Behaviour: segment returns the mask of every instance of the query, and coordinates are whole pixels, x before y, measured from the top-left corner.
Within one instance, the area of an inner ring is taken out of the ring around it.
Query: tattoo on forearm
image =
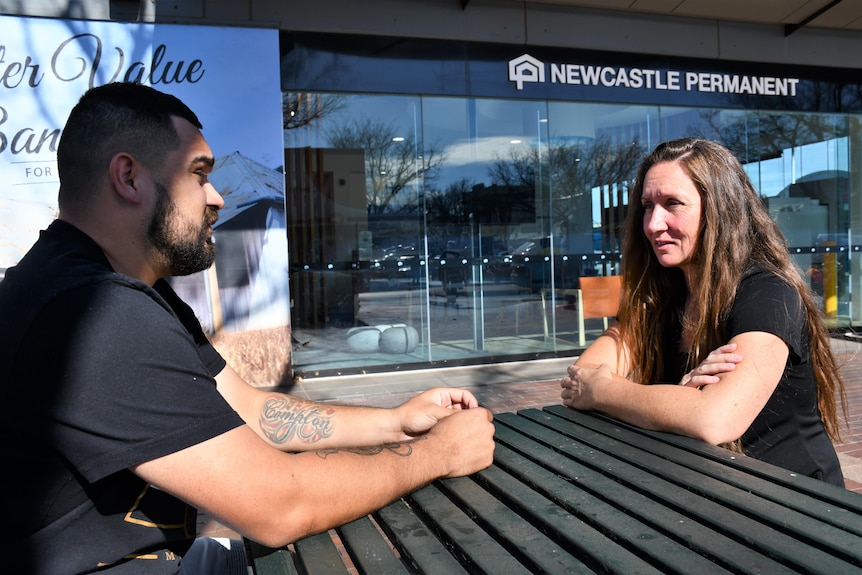
[[[402,457],[409,457],[413,452],[413,444],[423,439],[425,436],[415,438],[405,442],[388,444],[376,446],[349,448],[337,448],[314,451],[320,458],[325,459],[330,455],[341,452],[346,452],[361,455],[373,456],[386,451]]]
[[[333,431],[333,423],[332,418],[335,412],[332,408],[284,397],[273,397],[266,400],[262,408],[259,423],[262,430],[269,440],[277,444],[284,444],[295,438],[305,443],[315,443],[332,435]]]

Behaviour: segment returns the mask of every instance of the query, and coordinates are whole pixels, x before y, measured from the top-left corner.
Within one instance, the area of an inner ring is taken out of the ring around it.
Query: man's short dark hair
[[[171,117],[183,118],[199,129],[203,127],[192,110],[176,97],[138,83],[118,82],[93,88],[86,92],[72,110],[60,138],[57,155],[60,184],[59,203],[61,208],[82,207],[94,187],[106,174],[111,157],[120,152],[128,153],[148,167],[155,168],[163,161],[167,153],[179,147],[179,138]]]

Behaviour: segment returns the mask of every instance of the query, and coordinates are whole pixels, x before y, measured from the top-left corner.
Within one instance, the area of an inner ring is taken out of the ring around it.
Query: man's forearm
[[[264,398],[259,411],[258,428],[266,440],[279,449],[286,451],[300,451],[355,447],[377,446],[396,440],[395,430],[387,430],[386,420],[387,410],[375,408],[330,405],[305,400],[282,394],[270,394]]]
[[[303,444],[316,444],[333,435],[333,421],[334,409],[326,405],[308,402],[303,400],[284,395],[271,395],[264,401],[260,411],[259,420],[260,429],[268,440],[275,445],[280,446],[289,445],[293,442],[299,442]]]
[[[425,439],[425,435],[407,441],[383,444],[377,446],[357,447],[335,448],[316,450],[315,452],[320,458],[325,459],[331,455],[342,452],[354,453],[354,454],[371,456],[386,452],[402,457],[410,457],[413,453],[413,445],[417,442]]]

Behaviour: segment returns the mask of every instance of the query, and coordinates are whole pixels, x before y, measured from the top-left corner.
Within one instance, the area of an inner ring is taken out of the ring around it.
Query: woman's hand
[[[720,381],[719,374],[733,371],[738,363],[742,362],[742,355],[733,353],[736,349],[737,345],[733,342],[722,346],[713,351],[695,368],[685,375],[679,383],[679,385],[699,388]]]
[[[602,364],[595,368],[572,365],[567,369],[567,376],[561,380],[562,391],[561,396],[563,404],[568,407],[581,410],[594,410],[596,400],[595,391],[602,383],[612,380],[612,373],[608,364]]]

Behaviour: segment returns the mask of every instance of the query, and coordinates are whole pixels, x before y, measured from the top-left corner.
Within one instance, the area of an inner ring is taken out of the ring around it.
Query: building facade
[[[776,221],[835,329],[850,330],[862,320],[860,246],[862,242],[862,129],[862,31],[820,27],[816,19],[798,29],[754,20],[740,9],[738,18],[719,19],[515,1],[323,0],[311,4],[291,1],[103,2],[0,2],[3,13],[32,16],[279,29],[284,140],[284,188],[289,270],[291,364],[293,374],[306,377],[577,355],[602,330],[602,319],[583,320],[579,304],[580,277],[619,273],[620,228],[626,212],[628,191],[640,159],[660,142],[683,136],[701,136],[721,142],[737,154]]]

